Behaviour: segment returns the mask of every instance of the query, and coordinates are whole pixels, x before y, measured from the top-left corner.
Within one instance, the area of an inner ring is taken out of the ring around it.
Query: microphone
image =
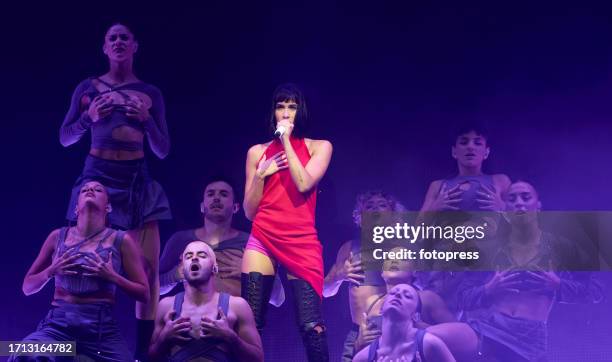
[[[288,130],[283,126],[278,126],[275,131],[274,134],[275,137],[282,137],[282,135]]]

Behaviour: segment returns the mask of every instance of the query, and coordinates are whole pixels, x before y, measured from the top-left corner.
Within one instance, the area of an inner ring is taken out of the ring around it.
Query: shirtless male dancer
[[[215,291],[214,276],[219,272],[214,252],[210,246],[204,242],[195,240],[187,245],[181,256],[180,269],[184,277],[184,291],[174,296],[165,298],[160,301],[149,356],[152,360],[163,361],[182,361],[201,360],[214,362],[245,361],[263,361],[263,352],[261,340],[249,305],[244,299]]]

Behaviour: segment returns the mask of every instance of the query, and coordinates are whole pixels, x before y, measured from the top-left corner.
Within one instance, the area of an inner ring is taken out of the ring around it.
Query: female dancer
[[[416,328],[414,324],[415,315],[419,307],[419,295],[417,290],[409,284],[398,284],[389,290],[388,294],[384,299],[382,310],[382,334],[368,346],[357,353],[353,361],[358,362],[401,361],[424,362],[428,361],[445,362],[455,362],[454,358],[442,340],[434,335]]]
[[[271,131],[285,129],[281,136],[267,143],[253,146],[248,151],[246,165],[246,181],[244,207],[246,216],[253,221],[252,231],[243,257],[242,270],[242,297],[246,299],[253,310],[258,329],[263,330],[266,308],[270,296],[278,263],[287,269],[297,305],[298,322],[309,361],[328,361],[328,354],[325,328],[320,311],[323,283],[323,273],[322,250],[315,227],[316,186],[327,170],[332,154],[332,144],[325,140],[315,140],[304,137],[307,115],[307,107],[301,91],[291,84],[279,86],[274,92],[272,102]]]
[[[91,147],[82,173],[75,184],[67,214],[69,220],[75,220],[74,212],[78,191],[84,180],[97,179],[106,185],[115,211],[108,217],[112,226],[129,231],[134,239],[140,243],[146,260],[146,269],[151,289],[149,303],[137,303],[136,310],[138,336],[137,359],[145,356],[152,331],[159,292],[158,266],[160,242],[157,220],[171,218],[168,202],[162,187],[149,176],[144,157],[144,139],[146,138],[152,151],[161,159],[168,155],[170,144],[165,118],[165,109],[162,95],[156,87],[139,80],[133,73],[133,58],[139,46],[131,30],[123,24],[114,24],[106,32],[103,50],[109,60],[110,70],[100,77],[91,77],[81,82],[74,92],[69,110],[60,130],[60,142],[66,147],[78,142],[87,131],[91,129]]]
[[[480,361],[479,357],[510,362],[545,361],[547,345],[547,321],[555,302],[574,303],[592,303],[601,301],[601,286],[590,273],[570,272],[576,258],[580,254],[576,244],[543,230],[539,223],[538,216],[541,206],[536,190],[528,183],[519,181],[511,185],[507,194],[507,218],[511,228],[494,259],[495,272],[474,272],[463,282],[459,298],[467,312],[466,323],[444,323],[429,327],[427,331],[441,338],[459,361]]]
[[[486,132],[479,124],[468,124],[459,129],[455,134],[455,142],[451,150],[452,156],[457,162],[458,174],[452,178],[433,181],[429,187],[417,223],[423,222],[427,224],[446,225],[471,225],[475,226],[487,224],[486,239],[477,243],[473,241],[460,244],[449,241],[435,248],[447,247],[463,251],[467,248],[484,248],[480,253],[482,257],[478,264],[481,269],[488,263],[487,257],[494,251],[493,237],[496,233],[499,217],[495,212],[503,211],[505,206],[502,196],[511,183],[508,176],[504,174],[498,174],[490,175],[483,173],[483,162],[491,155]],[[462,278],[462,274],[454,272],[460,270],[469,265],[463,265],[445,263],[441,265],[435,265],[434,268],[455,270],[450,272],[434,271],[429,275],[429,280],[425,282],[425,289],[431,289],[440,295],[447,303],[452,312],[460,317],[461,313],[457,299],[457,288]]]
[[[44,243],[36,259],[28,271],[23,283],[23,294],[30,295],[41,290],[51,278],[55,278],[55,289],[52,307],[36,331],[25,338],[28,342],[76,341],[76,353],[96,360],[111,361],[129,361],[133,359],[113,317],[111,311],[115,298],[115,290],[117,285],[130,296],[144,303],[149,299],[149,287],[143,266],[139,261],[139,247],[127,233],[106,227],[107,216],[111,210],[108,192],[100,182],[92,181],[84,184],[79,193],[75,212],[77,219],[76,226],[58,229],[51,232]],[[12,356],[16,360],[30,360],[24,356]]]

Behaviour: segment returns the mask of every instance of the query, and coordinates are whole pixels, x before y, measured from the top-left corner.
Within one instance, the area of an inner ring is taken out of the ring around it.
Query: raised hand
[[[81,255],[75,254],[70,255],[69,251],[72,249],[67,249],[62,255],[57,257],[53,259],[52,264],[48,268],[48,273],[49,277],[53,277],[56,275],[75,275],[79,273],[73,269],[78,267],[81,265],[78,263],[72,263]]]
[[[352,252],[351,251],[348,258],[347,258],[338,272],[340,279],[347,281],[357,286],[362,285],[365,279],[363,268],[363,262],[360,260],[355,260]]]
[[[147,105],[145,103],[140,97],[134,96],[130,96],[125,105],[126,112],[126,116],[136,119],[142,122],[147,121],[150,117]]]
[[[238,337],[234,330],[230,327],[226,316],[221,308],[218,308],[218,314],[219,318],[213,320],[205,316],[201,318],[201,336],[204,338],[217,338],[229,342]]]
[[[90,264],[88,265],[82,265],[81,267],[90,272],[86,273],[83,273],[84,276],[95,277],[112,281],[115,279],[118,274],[114,269],[112,261],[112,250],[109,254],[108,260],[104,261],[97,253],[93,253],[94,259],[88,256],[85,256],[85,260]]]
[[[520,277],[520,273],[514,270],[507,270],[501,271],[497,270],[494,275],[492,279],[487,282],[484,287],[486,295],[494,295],[492,294],[507,292],[517,293],[521,290],[518,289],[523,282],[522,282]]]
[[[460,188],[460,184],[448,189],[446,183],[443,183],[439,193],[431,205],[431,211],[452,210],[460,210],[456,205],[462,200],[461,196],[463,192]]]
[[[281,170],[288,168],[288,163],[286,155],[284,151],[280,151],[274,155],[269,159],[267,159],[265,153],[264,154],[257,167],[257,174],[260,178],[264,178],[269,176]]]
[[[113,108],[113,100],[111,96],[107,93],[108,94],[103,94],[96,97],[93,100],[90,104],[87,113],[89,117],[94,123],[107,116],[112,112]]]
[[[176,312],[174,310],[170,310],[164,317],[164,326],[160,333],[160,338],[165,341],[187,341],[191,338],[184,336],[190,331],[192,327],[190,318],[185,317],[181,317],[177,319],[172,319],[176,316]]]
[[[480,204],[480,208],[484,210],[497,211],[501,211],[505,210],[505,204],[500,195],[497,194],[494,189],[492,189],[484,185],[481,185],[480,190],[476,192],[477,196],[476,201]]]

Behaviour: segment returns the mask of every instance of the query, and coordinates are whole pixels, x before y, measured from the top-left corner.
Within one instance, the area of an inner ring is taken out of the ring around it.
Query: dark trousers
[[[76,341],[76,356],[11,356],[8,361],[123,361],[134,361],[125,341],[122,337],[116,322],[111,314],[111,305],[105,303],[75,304],[60,302],[60,306],[54,306],[40,323],[36,331],[24,338],[23,342],[31,342]]]

